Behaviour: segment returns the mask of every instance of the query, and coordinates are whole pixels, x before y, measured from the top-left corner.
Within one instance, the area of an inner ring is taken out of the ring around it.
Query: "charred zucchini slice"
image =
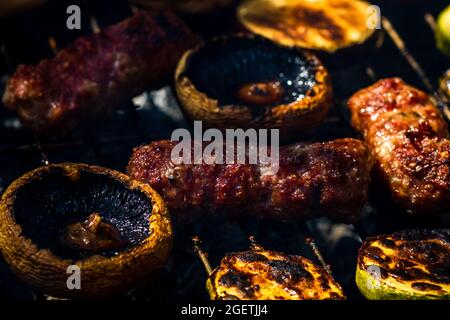
[[[3,195],[0,204],[0,248],[4,258],[11,268],[20,278],[39,291],[58,298],[79,298],[83,299],[100,298],[125,293],[144,280],[158,268],[164,265],[171,249],[172,237],[172,227],[166,206],[161,197],[147,185],[133,180],[121,173],[101,167],[67,163],[42,167],[26,174],[12,183]],[[80,273],[80,288],[70,288],[67,283],[71,266],[78,266]]]
[[[382,235],[370,238],[365,241],[359,252],[356,276],[356,282],[359,289],[366,298],[371,300],[422,299],[450,299],[450,230],[407,230],[388,235]]]
[[[307,259],[300,256],[292,256],[259,248],[248,251],[228,254],[222,261],[219,267],[215,269],[207,281],[207,287],[211,300],[329,300],[335,300],[346,299],[340,286],[327,271]]]
[[[445,54],[450,57],[450,5],[445,9],[444,9],[438,17],[437,24],[436,33],[437,45],[439,49]]]
[[[245,0],[238,9],[238,18],[243,26],[253,33],[263,36],[283,45],[312,49],[333,53],[340,49],[347,48],[363,44],[376,33],[379,24],[377,12],[373,10],[370,3],[357,0]]]

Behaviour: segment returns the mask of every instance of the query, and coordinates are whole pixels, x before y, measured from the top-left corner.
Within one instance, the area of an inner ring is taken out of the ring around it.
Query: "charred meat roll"
[[[176,142],[160,141],[136,148],[128,165],[128,174],[135,179],[148,183],[153,187],[167,200],[169,208],[181,218],[187,215],[192,216],[187,212],[225,212],[229,214],[246,214],[282,220],[302,220],[323,216],[346,222],[353,222],[358,220],[362,208],[366,200],[371,166],[371,162],[367,148],[361,141],[352,139],[343,139],[325,143],[301,144],[280,148],[279,153],[279,167],[277,171],[266,170],[266,164],[205,164],[175,164],[171,159],[171,154]]]
[[[54,58],[45,60],[36,65],[20,65],[7,84],[3,99],[5,106],[18,114],[24,123],[37,132],[42,133],[65,133],[84,120],[92,120],[111,112],[122,103],[145,90],[159,87],[170,81],[177,63],[182,54],[197,42],[196,38],[181,20],[169,12],[157,13],[141,12],[96,34],[80,38],[68,47],[60,51]]]
[[[448,211],[450,207],[450,142],[448,138],[448,129],[445,121],[438,108],[432,101],[427,94],[404,83],[401,79],[394,78],[382,80],[371,86],[358,92],[350,99],[348,104],[352,114],[352,125],[363,134],[374,158],[381,174],[387,182],[396,201],[409,212],[422,214]]]

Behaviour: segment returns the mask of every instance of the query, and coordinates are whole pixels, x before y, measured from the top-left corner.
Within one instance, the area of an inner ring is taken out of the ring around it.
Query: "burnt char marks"
[[[450,230],[444,229],[431,230],[421,229],[409,229],[411,230],[406,230],[395,233],[391,236],[392,240],[396,240],[413,241],[413,240],[418,241],[433,239],[438,239],[450,245]]]
[[[229,254],[222,260],[220,267],[216,269],[210,279],[213,283],[214,297],[221,299],[227,299],[230,294],[241,299],[297,300],[310,299],[341,299],[345,298],[341,288],[325,270],[300,256],[292,256],[277,252],[260,249],[254,249],[250,251]]]
[[[330,287],[329,280],[324,274],[321,274],[318,279],[320,287],[325,291],[327,291],[331,289]],[[338,298],[332,295],[331,297],[334,299]]]
[[[237,255],[237,258],[242,261],[245,262],[251,263],[252,262],[265,262],[268,260],[265,256],[254,251],[245,251],[247,252],[243,252]]]
[[[400,252],[399,256],[406,258],[413,256],[415,257],[415,261],[419,263],[433,264],[442,263],[446,256],[442,254],[445,249],[441,244],[433,242],[417,241],[411,241],[409,242],[404,242],[398,246]]]
[[[300,7],[295,10],[295,17],[300,21],[304,21],[305,24],[310,26],[314,28],[320,29],[329,39],[333,39],[340,42],[345,40],[344,30],[337,25],[333,19],[326,15],[326,13],[322,10],[316,10],[312,8],[306,7]]]
[[[415,265],[414,263],[407,260],[401,259],[397,261],[396,260],[395,267],[396,268],[402,269],[406,268],[410,268],[414,266]]]
[[[360,251],[359,258],[359,264],[361,268],[366,269],[371,265],[376,265],[383,268],[388,275],[399,281],[410,282],[414,285],[412,288],[427,288],[426,284],[431,285],[446,284],[450,284],[450,235],[449,230],[406,230],[389,235],[382,235],[367,239]]]
[[[235,269],[231,269],[226,273],[220,277],[219,281],[219,285],[230,288],[231,287],[239,288],[239,290],[243,293],[246,298],[254,297],[255,291],[260,288],[254,286],[252,280],[252,275],[246,274]]]
[[[313,276],[305,269],[298,262],[291,259],[284,260],[273,260],[266,263],[270,267],[269,272],[269,277],[276,281],[278,283],[282,285],[294,285],[304,279],[310,281],[314,280]]]
[[[434,280],[428,274],[420,269],[416,268],[409,268],[405,269],[390,269],[389,272],[394,278],[405,281],[426,280]]]
[[[219,280],[219,284],[228,287],[240,287],[238,288],[250,287],[252,283],[251,280],[251,276],[240,272],[235,270],[230,270],[230,271],[223,275]]]
[[[366,256],[375,261],[381,265],[389,264],[392,260],[392,259],[385,255],[382,249],[375,247],[368,247],[366,251]]]
[[[442,289],[440,286],[426,283],[422,282],[414,282],[416,283],[412,283],[411,287],[414,289],[421,291],[442,291]]]
[[[385,247],[388,248],[396,248],[396,244],[395,241],[391,240],[392,239],[383,238],[381,239],[379,239],[380,244]]]

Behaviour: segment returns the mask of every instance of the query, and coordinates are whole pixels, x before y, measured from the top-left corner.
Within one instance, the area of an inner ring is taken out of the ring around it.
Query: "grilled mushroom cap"
[[[364,43],[376,33],[379,21],[377,14],[372,8],[370,3],[358,0],[247,0],[242,3],[238,10],[238,18],[244,27],[254,33],[268,38],[280,44],[323,51],[332,53],[340,49],[356,46]]]
[[[219,267],[215,269],[207,281],[207,287],[211,300],[309,300],[346,299],[339,284],[321,267],[314,264],[309,260],[300,256],[289,256],[282,253],[257,249],[249,251],[229,254],[223,259]]]
[[[407,230],[388,235],[382,235],[370,238],[365,241],[359,253],[356,275],[356,282],[360,290],[366,298],[375,300],[396,299],[450,299],[450,230]]]
[[[178,97],[187,114],[194,120],[202,120],[205,126],[219,128],[279,128],[282,134],[304,132],[316,127],[324,118],[332,102],[332,89],[330,77],[326,69],[314,55],[294,48],[286,48],[260,37],[241,34],[216,38],[186,53],[181,60],[176,71],[176,86]]]
[[[125,292],[150,275],[151,272],[165,263],[171,247],[172,239],[172,229],[166,206],[160,196],[148,186],[133,180],[121,173],[100,167],[68,163],[42,167],[24,175],[13,183],[5,192],[0,203],[0,248],[6,261],[17,275],[36,289],[55,297],[71,298],[99,298]],[[79,266],[81,274],[81,289],[69,290],[67,283],[72,265]]]
[[[197,14],[212,11],[229,6],[237,0],[133,0],[131,1],[146,8],[157,10],[166,9],[172,9],[178,12],[188,14]]]

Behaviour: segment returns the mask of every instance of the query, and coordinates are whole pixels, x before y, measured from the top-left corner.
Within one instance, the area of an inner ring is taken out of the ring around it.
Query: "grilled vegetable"
[[[368,146],[378,165],[378,170],[389,187],[395,200],[408,212],[419,215],[446,212],[450,211],[450,143],[447,125],[439,109],[426,93],[410,86],[398,78],[382,79],[370,87],[361,90],[353,95],[348,103],[352,116],[352,125],[364,136]]]
[[[142,6],[142,7],[154,10],[168,9],[172,9],[178,12],[186,14],[197,14],[204,13],[220,9],[228,6],[237,0],[130,0],[133,2]]]
[[[39,168],[25,175],[14,182],[3,195],[0,204],[0,248],[4,258],[14,272],[23,280],[38,290],[55,297],[88,298],[99,298],[127,292],[149,276],[158,268],[164,265],[171,247],[172,233],[171,224],[165,204],[157,193],[148,186],[132,180],[125,175],[105,168],[76,164],[61,164]],[[68,268],[73,265],[79,266],[81,274],[81,289],[70,290],[67,283],[69,277]]]
[[[284,139],[294,134],[311,130],[323,121],[332,102],[332,89],[330,77],[326,69],[314,55],[295,49],[282,47],[262,38],[249,35],[235,35],[233,36],[217,38],[194,50],[187,52],[179,63],[176,74],[176,86],[179,100],[189,116],[195,120],[202,120],[206,126],[224,128],[279,128]]]
[[[449,6],[444,10],[442,11],[438,18],[437,23],[436,33],[437,45],[440,50],[445,54],[450,57],[450,6]]]
[[[168,83],[182,54],[196,43],[196,38],[181,20],[169,12],[155,14],[141,12],[98,33],[77,39],[73,44],[59,52],[54,58],[41,61],[37,66],[21,65],[8,81],[3,98],[5,106],[18,114],[23,122],[36,132],[55,134],[65,133],[84,122],[92,123],[107,115],[136,95],[147,89],[157,88]]]
[[[407,230],[388,235],[382,235],[370,238],[365,241],[359,252],[356,279],[357,286],[367,299],[450,299],[450,230]]]
[[[220,266],[213,271],[209,277],[206,284],[211,300],[339,300],[346,299],[341,287],[325,269],[316,265],[312,261],[300,256],[292,256],[277,252],[265,250],[259,246],[253,246],[252,250],[248,251],[228,254],[221,262]]]
[[[300,47],[333,53],[340,49],[352,47],[363,44],[376,34],[379,21],[377,13],[368,2],[356,0],[246,0],[239,6],[238,17],[243,26],[252,32],[263,36],[283,45]]]

